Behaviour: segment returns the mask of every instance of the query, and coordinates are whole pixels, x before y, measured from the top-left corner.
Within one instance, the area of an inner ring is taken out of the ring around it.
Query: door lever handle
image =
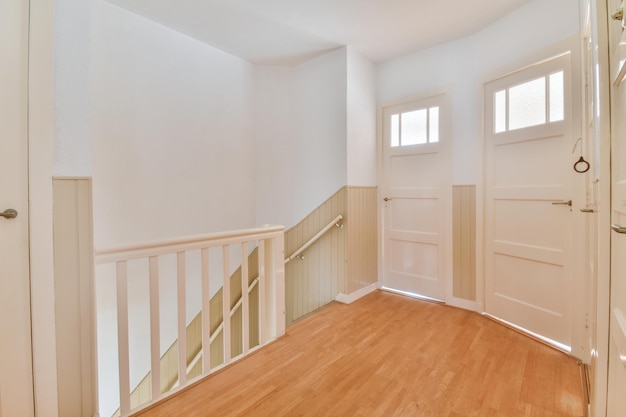
[[[626,234],[626,227],[622,227],[621,225],[616,224],[612,224],[611,227],[612,230],[618,233],[622,234]]]
[[[384,201],[387,202],[393,199],[391,198],[386,197],[382,200]]]
[[[593,213],[594,211],[594,209],[590,208],[584,208],[580,209],[581,212],[586,213]]]
[[[565,205],[572,206],[572,200],[566,200],[568,201],[564,201],[552,202],[552,205]]]
[[[16,217],[17,217],[18,213],[16,210],[12,209],[7,209],[0,213],[0,217],[3,217],[7,219],[12,219]]]
[[[624,15],[624,11],[622,7],[621,7],[611,14],[611,18],[614,20],[620,21],[623,19]]]

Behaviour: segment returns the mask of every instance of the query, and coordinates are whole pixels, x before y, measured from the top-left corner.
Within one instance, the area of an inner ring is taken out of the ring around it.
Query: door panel
[[[570,100],[569,79],[569,54],[551,60],[529,67],[487,84],[485,88],[486,99],[485,122],[486,201],[485,210],[486,263],[485,310],[488,314],[553,341],[559,347],[569,349],[572,339],[571,302],[573,281],[571,263],[572,197],[570,156],[573,143],[567,124],[571,112],[565,103],[556,117],[552,115],[548,98],[554,73],[565,75],[561,84],[566,104]],[[536,119],[544,120],[543,124],[520,128],[514,123],[508,124],[507,117],[512,106],[504,104],[508,94],[512,94],[517,86],[543,79],[546,91],[539,95],[545,101],[538,114],[532,115]]]
[[[612,233],[611,242],[611,299],[609,359],[609,374],[607,412],[607,416],[619,416],[626,415],[626,397],[623,392],[626,385],[626,249],[626,235],[618,229]],[[612,22],[611,35],[611,43],[614,47],[610,58],[612,71],[611,78],[614,82],[611,88],[611,118],[612,130],[611,147],[612,169],[612,223],[617,227],[626,227],[626,80],[623,79],[626,59],[626,37],[619,27],[619,22]],[[619,5],[614,1],[609,11],[615,10]]]
[[[450,186],[449,147],[449,139],[445,127],[448,119],[445,96],[437,96],[413,102],[384,108],[383,182],[382,193],[386,199],[383,206],[383,286],[390,289],[441,300],[445,299],[446,255],[446,227],[449,222],[450,200],[448,195]],[[415,139],[415,131],[407,147],[402,145],[403,115],[423,115],[422,137]],[[392,139],[392,132],[394,128],[398,129]],[[432,120],[429,112],[437,115]],[[395,116],[396,124],[391,121]]]
[[[27,63],[28,13],[29,1],[15,0],[0,1],[0,135],[2,148],[0,154],[0,212],[10,208],[17,210],[18,216],[12,220],[0,218],[0,417],[25,416],[34,416],[30,324],[30,291],[28,257],[28,216],[27,91],[28,72]]]

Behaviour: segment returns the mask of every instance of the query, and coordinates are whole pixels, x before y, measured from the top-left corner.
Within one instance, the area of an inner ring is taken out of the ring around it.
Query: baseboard
[[[374,283],[349,294],[339,293],[336,297],[336,301],[342,303],[346,304],[350,304],[355,301],[372,292],[377,289],[377,283]]]

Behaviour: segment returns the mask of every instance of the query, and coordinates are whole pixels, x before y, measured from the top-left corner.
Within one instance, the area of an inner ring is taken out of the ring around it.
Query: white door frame
[[[52,186],[54,151],[54,99],[54,0],[30,0],[29,73],[29,161],[30,237],[31,305],[34,383],[35,403],[37,417],[58,417],[56,346],[55,308],[53,262]]]
[[[589,23],[588,33],[591,43],[591,48],[595,53],[588,64],[588,82],[593,84],[595,95],[592,99],[595,109],[585,109],[595,128],[598,171],[597,194],[597,247],[593,248],[597,255],[597,268],[595,280],[595,291],[592,296],[590,329],[592,333],[590,350],[591,356],[590,416],[599,417],[606,416],[609,332],[610,266],[610,249],[611,195],[610,191],[611,175],[610,154],[611,150],[610,137],[610,91],[608,33],[607,23],[608,17],[606,0],[582,0],[581,5],[581,14]]]

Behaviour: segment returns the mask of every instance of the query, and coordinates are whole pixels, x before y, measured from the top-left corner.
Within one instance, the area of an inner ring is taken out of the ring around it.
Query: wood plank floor
[[[289,327],[285,336],[262,350],[201,382],[184,392],[141,413],[141,417],[180,416],[268,416],[386,416],[465,417],[562,417],[583,416],[580,370],[576,360],[475,313],[377,291],[350,305],[335,304]]]

